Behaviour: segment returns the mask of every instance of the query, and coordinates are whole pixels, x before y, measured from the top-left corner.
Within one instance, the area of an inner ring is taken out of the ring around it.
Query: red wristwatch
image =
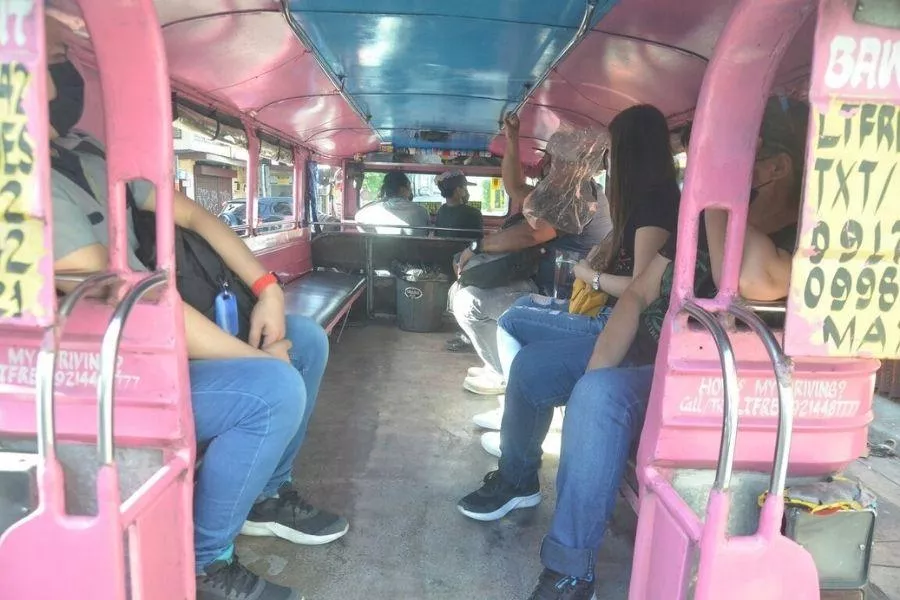
[[[280,278],[274,272],[270,272],[258,278],[252,285],[251,289],[255,296],[259,297],[266,288],[273,284],[280,284]]]

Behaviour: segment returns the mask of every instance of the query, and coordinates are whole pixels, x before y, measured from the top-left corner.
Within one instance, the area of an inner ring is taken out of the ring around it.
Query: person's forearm
[[[490,253],[510,252],[532,247],[547,242],[555,237],[556,233],[552,228],[535,230],[528,224],[523,222],[495,233],[485,236],[482,241],[482,251]]]
[[[616,367],[622,362],[637,334],[641,312],[646,308],[640,295],[627,288],[617,302],[603,330],[597,340],[589,363],[588,370]]]
[[[599,290],[615,297],[621,296],[632,282],[632,278],[628,276],[618,276],[604,273],[599,276]],[[596,276],[598,272],[592,269],[584,267],[584,262],[576,265],[574,269],[575,276],[590,286],[593,286]]]
[[[518,136],[511,136],[507,137],[506,151],[501,162],[501,174],[504,186],[510,198],[511,205],[515,207],[520,207],[531,188],[527,186],[519,155],[519,140]]]
[[[610,295],[618,298],[623,295],[632,281],[632,277],[628,276],[618,276],[605,273],[600,276],[600,289]]]
[[[228,334],[198,311],[186,303],[183,303],[185,328],[188,356],[192,359],[264,358],[271,356],[261,350],[255,349],[237,338]]]
[[[249,287],[251,285],[268,272],[246,245],[230,228],[203,209],[194,210],[189,223],[189,228],[201,236],[212,246],[228,267],[234,271]]]

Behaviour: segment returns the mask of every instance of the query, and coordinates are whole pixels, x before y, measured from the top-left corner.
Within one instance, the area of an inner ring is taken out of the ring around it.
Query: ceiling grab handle
[[[781,497],[785,489],[792,438],[794,407],[794,400],[792,382],[793,362],[784,353],[774,334],[758,315],[741,305],[733,304],[728,308],[728,312],[751,328],[761,340],[771,358],[778,389],[778,405],[779,405],[776,444],[772,474],[770,479],[769,494]]]
[[[530,98],[535,92],[546,80],[549,76],[590,31],[591,25],[599,0],[586,0],[583,16],[575,34],[554,60],[541,75],[536,81],[530,83],[522,98],[508,114],[518,114]],[[500,114],[500,121],[502,125],[504,114]]]
[[[56,363],[61,337],[68,318],[77,304],[91,289],[118,279],[117,275],[110,273],[98,273],[90,276],[77,285],[63,300],[59,307],[56,322],[45,330],[36,362],[36,403],[37,443],[38,455],[45,460],[56,459],[55,445],[56,441],[54,399]]]
[[[113,313],[101,342],[100,359],[100,371],[97,384],[98,406],[98,433],[97,450],[102,465],[111,465],[114,461],[113,411],[117,358],[121,337],[126,320],[134,307],[141,298],[152,290],[168,281],[168,271],[158,271],[138,281],[119,303]]]
[[[683,310],[700,323],[712,336],[718,352],[723,373],[724,400],[723,405],[723,427],[713,490],[724,491],[730,487],[735,458],[735,451],[739,420],[739,390],[735,355],[729,338],[724,328],[714,315],[690,300],[685,302]]]

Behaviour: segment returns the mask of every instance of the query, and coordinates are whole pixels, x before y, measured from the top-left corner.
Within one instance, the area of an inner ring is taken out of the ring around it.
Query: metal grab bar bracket
[[[729,489],[734,465],[736,441],[739,422],[739,390],[735,355],[729,338],[723,326],[714,315],[694,302],[687,300],[682,309],[686,312],[710,332],[717,347],[723,372],[724,400],[723,413],[723,427],[714,485],[714,489],[722,491]]]
[[[794,403],[793,390],[793,363],[784,353],[774,334],[756,313],[739,304],[733,304],[727,309],[730,314],[750,327],[761,340],[772,361],[778,390],[778,402],[779,408],[775,454],[769,488],[769,493],[778,496],[783,495],[785,489],[792,436]]]
[[[77,278],[78,284],[61,302],[55,323],[45,330],[36,362],[36,405],[37,447],[38,455],[46,460],[55,458],[55,448],[56,442],[54,397],[55,385],[56,360],[62,335],[68,318],[80,301],[96,288],[106,287],[112,283],[122,281],[115,273],[93,273]]]
[[[117,356],[122,333],[127,319],[137,302],[150,291],[168,282],[168,271],[159,271],[139,280],[124,297],[113,312],[101,343],[100,358],[100,371],[97,384],[98,410],[98,428],[97,451],[101,464],[110,465],[114,463],[113,410]]]

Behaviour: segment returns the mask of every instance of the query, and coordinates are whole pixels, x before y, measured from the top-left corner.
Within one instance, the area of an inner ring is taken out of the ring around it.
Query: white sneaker
[[[481,437],[481,444],[484,450],[495,457],[500,458],[502,454],[500,448],[500,443],[501,437],[499,431],[491,431],[484,433]],[[542,452],[557,456],[560,454],[561,444],[561,433],[550,431],[542,444]]]
[[[467,371],[467,377],[476,378],[487,376],[498,377],[494,370],[489,367],[485,366],[477,367],[469,367]]]
[[[557,432],[561,432],[563,427],[564,417],[564,407],[555,407],[553,418],[551,422],[550,429],[551,432],[555,431]]]
[[[497,431],[501,430],[502,419],[504,410],[503,405],[504,398],[501,395],[500,402],[500,406],[496,409],[477,414],[471,419],[476,426],[486,429]],[[564,416],[564,410],[562,407],[555,409],[553,418],[550,428],[551,431],[560,432],[562,431]]]
[[[497,431],[501,429],[503,410],[502,406],[492,410],[477,414],[471,419],[476,426],[486,429]]]
[[[501,378],[492,374],[490,375],[475,377],[468,376],[464,381],[463,388],[473,393],[480,395],[499,395],[505,393],[506,385]]]

